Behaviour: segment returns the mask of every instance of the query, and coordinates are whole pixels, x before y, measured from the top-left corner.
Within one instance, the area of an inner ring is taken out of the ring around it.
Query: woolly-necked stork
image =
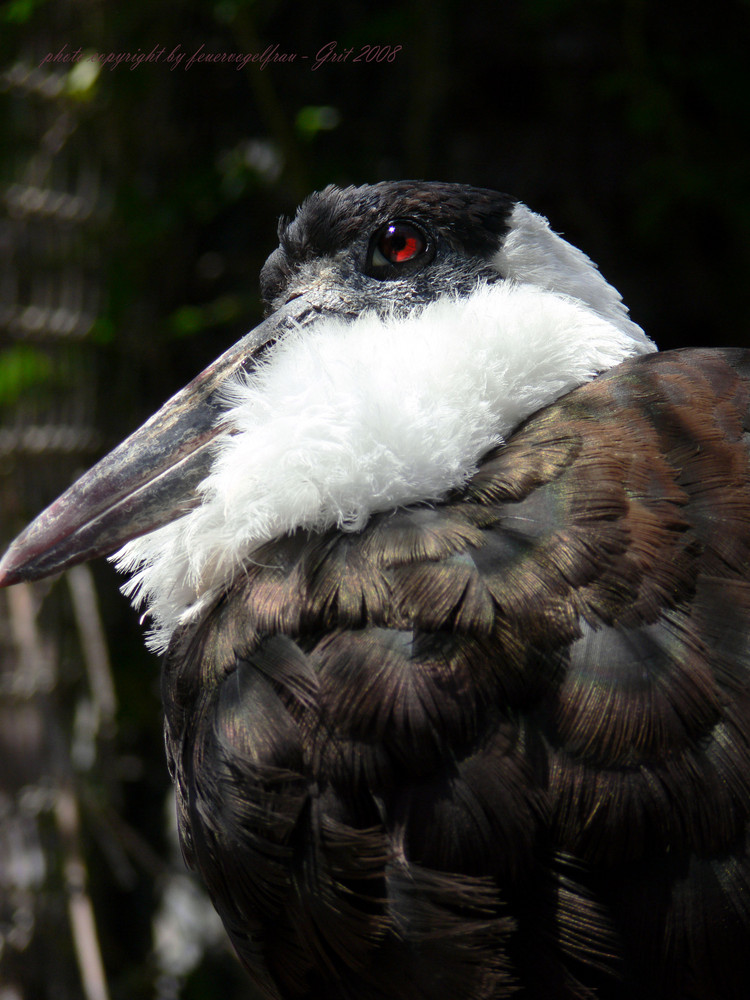
[[[150,645],[162,654],[167,749],[185,858],[202,875],[238,953],[264,997],[357,1000],[743,999],[750,986],[750,353],[734,350],[688,350],[659,354],[591,261],[521,203],[495,192],[455,184],[402,182],[322,191],[305,200],[260,274],[267,317],[57,500],[13,543],[0,568],[3,585],[51,574],[84,559],[111,553],[130,578],[125,590],[151,617]]]

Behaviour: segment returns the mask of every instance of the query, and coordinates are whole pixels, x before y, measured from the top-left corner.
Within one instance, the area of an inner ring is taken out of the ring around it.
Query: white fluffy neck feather
[[[208,604],[262,543],[297,528],[359,530],[372,513],[419,501],[436,501],[467,480],[486,451],[502,442],[524,418],[568,391],[632,355],[656,349],[639,328],[618,314],[616,323],[581,302],[528,285],[500,282],[479,287],[469,298],[436,301],[415,314],[385,321],[370,312],[349,323],[329,318],[284,339],[273,348],[263,366],[250,377],[233,383],[226,389],[226,420],[236,433],[220,437],[212,471],[201,487],[202,504],[180,519],[128,544],[115,557],[118,569],[134,575],[124,589],[136,604],[145,604],[154,626],[149,642],[155,651],[164,651],[175,628]]]
[[[492,262],[504,277],[572,297],[587,305],[603,318],[608,320],[650,351],[655,349],[640,327],[632,321],[619,293],[603,276],[594,262],[580,249],[569,243],[553,231],[544,217],[531,211],[525,204],[518,202],[509,219],[510,228]]]

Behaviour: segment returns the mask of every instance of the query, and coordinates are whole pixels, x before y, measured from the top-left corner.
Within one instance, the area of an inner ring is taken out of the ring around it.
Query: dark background
[[[662,348],[689,345],[747,345],[750,197],[748,143],[750,5],[745,0],[704,5],[638,0],[531,0],[470,4],[456,0],[301,5],[271,0],[223,0],[174,4],[12,1],[0,4],[0,540],[2,546],[73,478],[260,318],[257,271],[275,246],[276,219],[320,186],[409,177],[467,182],[509,191],[549,217],[554,228],[587,252],[622,293],[635,319]],[[65,863],[80,852],[111,998],[249,996],[245,982],[221,944],[208,945],[181,969],[165,966],[152,936],[151,918],[179,865],[165,829],[167,780],[161,744],[157,662],[143,650],[137,617],[118,594],[114,572],[104,564],[93,568],[119,703],[115,716],[87,730],[81,719],[93,699],[81,663],[81,640],[64,582],[31,587],[37,638],[54,653],[51,679],[26,683],[30,669],[16,634],[24,613],[0,602],[0,977],[12,999],[93,997],[91,980],[76,964],[68,914],[72,891]],[[270,46],[297,59],[259,67],[185,62],[202,45],[207,53],[262,52]],[[92,72],[91,53],[147,55],[156,48],[159,60]],[[53,803],[60,788],[69,790],[80,814],[68,840]],[[333,41],[342,61],[312,69],[318,52]],[[18,828],[26,845],[38,844],[36,868],[18,850]],[[80,49],[85,58],[77,64],[41,60]],[[178,44],[185,57],[174,70],[166,58]],[[368,50],[385,58],[367,63]]]

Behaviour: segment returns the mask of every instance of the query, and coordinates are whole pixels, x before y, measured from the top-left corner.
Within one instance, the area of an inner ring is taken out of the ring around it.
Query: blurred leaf
[[[7,406],[16,402],[24,392],[32,387],[49,381],[52,373],[51,359],[44,353],[34,348],[24,345],[20,345],[8,349],[0,353],[0,404]]]
[[[329,105],[321,106],[308,106],[301,108],[296,117],[296,130],[303,138],[308,139],[313,138],[319,131],[329,131],[335,129],[341,123],[342,117],[338,109]]]
[[[66,89],[68,94],[78,99],[89,99],[93,97],[96,83],[101,71],[101,62],[89,58],[92,53],[86,52],[81,60],[74,65],[67,74],[66,81]]]
[[[25,24],[30,20],[37,9],[45,5],[48,0],[11,0],[0,7],[0,21],[16,24]]]
[[[191,336],[200,332],[205,329],[233,322],[249,311],[248,303],[241,295],[225,295],[218,298],[213,301],[202,306],[186,305],[174,311],[169,318],[169,326],[173,335],[178,338]]]
[[[100,316],[93,323],[89,333],[89,338],[91,342],[100,345],[108,344],[112,342],[115,335],[115,327],[113,321],[108,317],[104,316]]]
[[[194,306],[183,306],[173,312],[169,319],[169,325],[171,330],[177,337],[190,336],[200,331],[207,325],[205,321],[203,308]]]

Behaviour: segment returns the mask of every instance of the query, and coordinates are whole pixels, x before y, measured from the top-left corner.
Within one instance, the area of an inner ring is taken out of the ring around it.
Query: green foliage
[[[73,65],[66,75],[66,91],[69,96],[77,100],[89,100],[93,99],[101,70],[101,64],[97,61],[86,57],[91,53],[86,53],[83,59]]]
[[[27,392],[32,388],[49,382],[52,375],[52,364],[48,355],[35,347],[20,344],[0,351],[0,406],[6,407],[14,404]]]
[[[36,11],[47,4],[48,0],[10,0],[0,6],[0,21],[10,24],[25,24],[30,21]]]
[[[238,295],[225,295],[201,306],[184,305],[174,311],[169,318],[168,322],[170,331],[177,338],[188,337],[210,328],[238,321],[248,310],[248,302],[246,298]]]
[[[341,115],[337,108],[329,105],[320,106],[305,106],[298,111],[296,117],[296,130],[305,139],[313,139],[318,132],[333,130],[341,124]]]

